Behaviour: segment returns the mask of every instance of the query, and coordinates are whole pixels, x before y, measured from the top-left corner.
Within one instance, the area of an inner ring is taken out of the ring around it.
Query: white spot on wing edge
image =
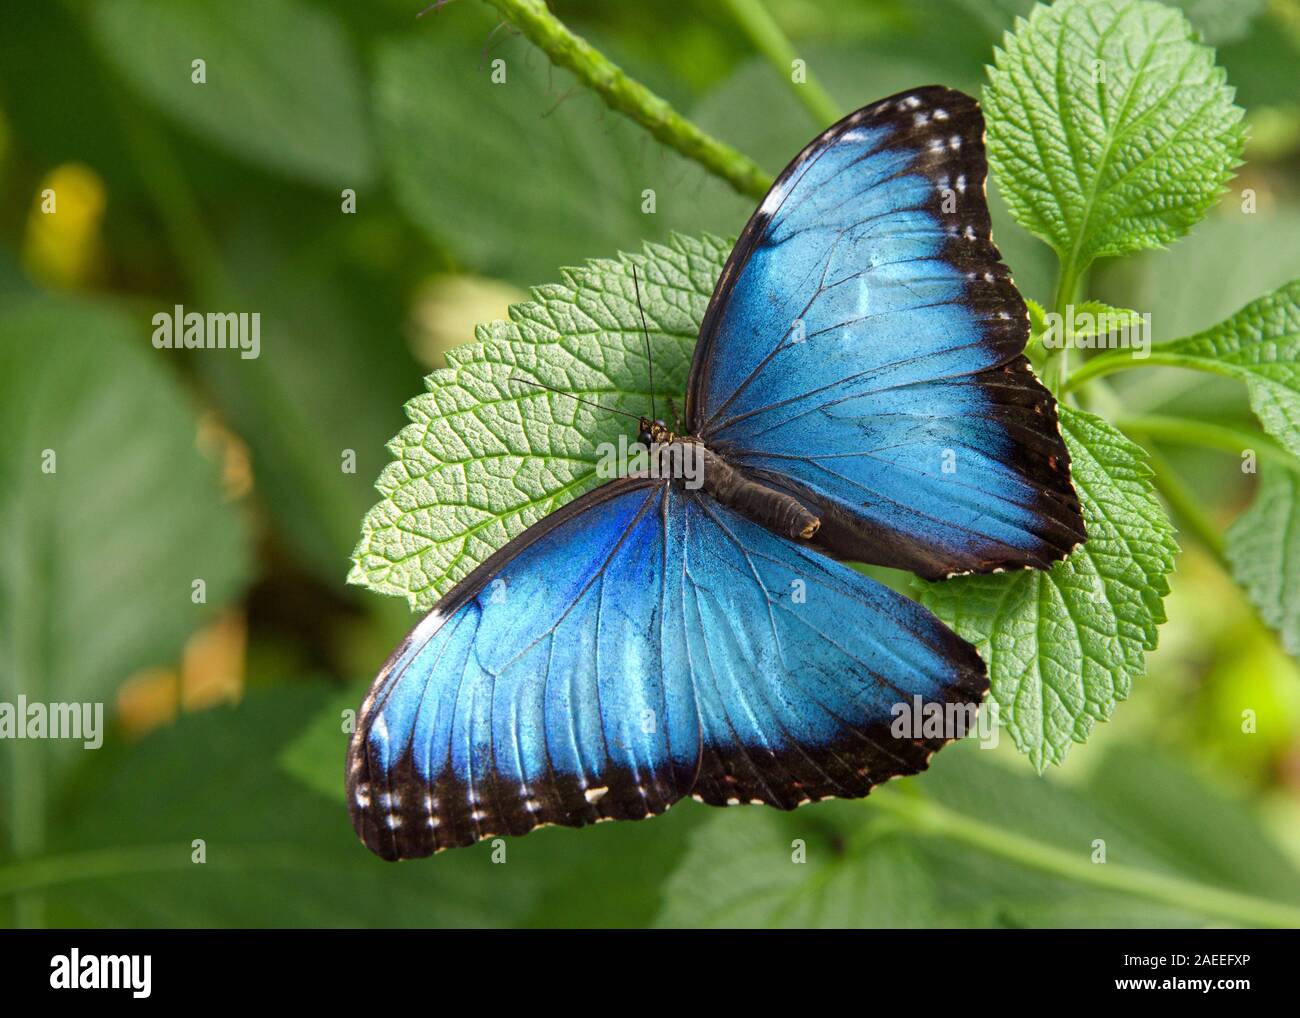
[[[760,212],[769,216],[775,213],[789,193],[791,181],[788,179],[773,187],[765,197],[759,208]]]

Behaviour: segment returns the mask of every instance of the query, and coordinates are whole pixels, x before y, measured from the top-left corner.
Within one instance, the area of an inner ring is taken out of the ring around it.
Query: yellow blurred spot
[[[101,229],[107,200],[104,185],[96,172],[81,164],[64,164],[49,173],[38,188],[28,219],[22,254],[24,266],[33,278],[50,286],[70,289],[82,287],[99,276],[103,263]]]
[[[135,674],[120,687],[117,698],[120,723],[128,736],[138,736],[174,720],[178,711],[180,684],[177,671],[166,668],[150,668]]]
[[[127,736],[138,736],[174,721],[180,710],[199,711],[220,703],[237,702],[242,694],[247,643],[247,623],[242,611],[229,611],[191,637],[184,648],[180,669],[159,667],[145,669],[132,676],[120,687],[117,698],[120,722]]]
[[[186,711],[200,710],[224,702],[236,703],[242,694],[247,638],[247,623],[242,611],[229,611],[220,616],[216,621],[191,637],[185,648],[182,661],[181,704]]]
[[[497,280],[467,275],[439,276],[420,286],[413,299],[408,326],[410,343],[414,355],[426,368],[444,367],[444,355],[447,350],[474,339],[474,327],[479,324],[507,318],[508,305],[528,300],[527,294],[511,285]]]
[[[215,412],[207,411],[200,416],[197,438],[198,449],[221,464],[223,493],[228,502],[247,496],[253,487],[253,476],[250,453],[248,447],[239,436],[227,428]]]

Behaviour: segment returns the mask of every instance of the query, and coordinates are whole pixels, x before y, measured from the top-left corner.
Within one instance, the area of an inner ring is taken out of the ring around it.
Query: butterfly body
[[[889,777],[918,772],[963,726],[935,735],[907,726],[908,703],[921,702],[970,720],[989,688],[978,653],[924,608],[837,561],[846,558],[913,570],[925,578],[1013,567],[1048,567],[1085,537],[1053,400],[1033,376],[1022,353],[1028,333],[1026,308],[989,238],[981,117],[973,98],[933,85],[873,103],[821,134],[787,167],[740,236],[705,314],[688,387],[683,436],[650,417],[637,421],[653,467],[602,484],[524,531],[449,591],[385,663],[364,702],[348,753],[347,786],[352,821],[365,844],[385,859],[412,858],[496,835],[656,815],[687,794],[716,806],[755,802],[786,809],[830,796],[859,797]]]
[[[792,496],[751,480],[702,442],[689,436],[680,436],[669,430],[663,422],[640,418],[638,438],[647,448],[655,468],[647,473],[688,485],[697,480],[700,488],[721,503],[735,509],[754,521],[792,539],[811,539],[821,523],[805,506]],[[699,467],[695,472],[683,468],[690,462]]]

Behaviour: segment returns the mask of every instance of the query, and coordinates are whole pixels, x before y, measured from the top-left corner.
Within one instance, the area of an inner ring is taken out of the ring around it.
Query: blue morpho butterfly
[[[1018,567],[1047,568],[1085,538],[1053,398],[1032,374],[1024,355],[1028,313],[990,236],[982,117],[975,99],[930,85],[861,108],[820,135],[788,165],[744,229],[715,286],[689,374],[683,438],[644,418],[641,438],[678,451],[688,442],[704,457],[703,489],[643,473],[608,481],[540,521],[490,557],[440,601],[388,659],[365,699],[348,755],[347,790],[352,820],[363,842],[385,859],[412,858],[493,836],[660,814],[686,794],[713,805],[764,803],[784,809],[828,797],[860,797],[892,776],[918,773],[947,739],[892,735],[896,703],[979,705],[989,685],[978,653],[925,609],[835,560],[842,558],[907,569],[926,578]]]

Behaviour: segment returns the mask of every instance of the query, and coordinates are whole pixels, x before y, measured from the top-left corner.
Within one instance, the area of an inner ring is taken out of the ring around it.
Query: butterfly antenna
[[[642,323],[647,357],[650,395],[652,409],[651,420],[659,420],[655,406],[655,390],[653,378],[653,367],[649,337],[639,291],[639,282],[635,264],[632,264],[632,272],[638,309]]]
[[[587,400],[557,388],[545,384],[514,376],[509,380],[542,388],[574,400],[580,403],[611,413],[618,414],[639,421],[640,419],[637,415],[602,405],[593,401]]]

